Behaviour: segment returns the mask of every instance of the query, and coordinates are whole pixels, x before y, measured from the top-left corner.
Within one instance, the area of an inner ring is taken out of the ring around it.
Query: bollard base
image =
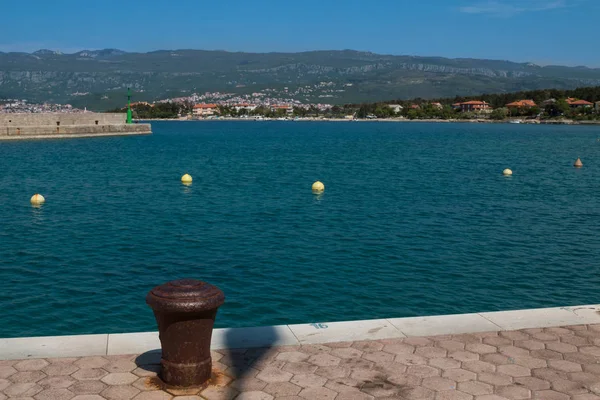
[[[178,387],[199,387],[207,385],[211,377],[212,369],[212,360],[210,356],[209,358],[199,363],[189,364],[182,364],[174,363],[164,359],[161,359],[161,378],[167,385]]]

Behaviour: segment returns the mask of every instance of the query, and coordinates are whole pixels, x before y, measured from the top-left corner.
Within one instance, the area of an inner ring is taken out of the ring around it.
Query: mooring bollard
[[[158,326],[162,350],[161,365],[161,377],[165,383],[174,386],[186,387],[193,386],[202,386],[211,378],[212,361],[210,351],[210,345],[214,323],[218,307],[223,304],[225,297],[223,292],[217,287],[201,281],[192,279],[184,279],[170,282],[156,287],[149,292],[146,298],[146,302],[153,310]]]

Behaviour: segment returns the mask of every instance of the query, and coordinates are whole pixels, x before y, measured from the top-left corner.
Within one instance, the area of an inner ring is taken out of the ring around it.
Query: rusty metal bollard
[[[210,351],[210,345],[214,323],[218,307],[223,304],[225,297],[223,292],[217,287],[201,281],[192,279],[184,279],[169,282],[151,290],[146,297],[146,302],[153,310],[158,326],[162,350],[161,367],[161,377],[165,383],[174,386],[188,387],[193,386],[201,386],[211,378],[212,361]]]

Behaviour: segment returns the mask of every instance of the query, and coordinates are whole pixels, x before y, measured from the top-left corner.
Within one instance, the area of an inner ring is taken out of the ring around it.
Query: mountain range
[[[31,53],[0,53],[0,98],[26,99],[31,102],[69,102],[75,106],[101,110],[123,105],[126,88],[130,86],[135,93],[135,100],[145,101],[188,96],[194,93],[216,92],[241,94],[262,93],[267,97],[296,99],[303,102],[340,104],[414,98],[436,98],[552,88],[563,89],[600,85],[600,69],[584,67],[548,66],[497,60],[387,55],[349,50],[333,51],[313,51],[297,53],[252,53],[196,50],[163,50],[144,53],[127,52],[114,49],[106,49],[65,54],[50,50],[41,50]]]

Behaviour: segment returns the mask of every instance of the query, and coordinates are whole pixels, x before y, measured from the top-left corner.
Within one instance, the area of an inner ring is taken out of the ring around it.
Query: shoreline
[[[211,344],[211,349],[238,348],[258,348],[266,346],[288,346],[353,341],[361,341],[456,334],[479,332],[506,331],[561,326],[593,324],[600,324],[600,305],[584,305],[578,306],[444,315],[320,323],[312,323],[258,327],[214,329]],[[101,356],[109,355],[136,354],[160,349],[158,332],[102,334],[11,338],[0,339],[0,360],[28,359],[33,358]]]
[[[150,121],[154,122],[158,121],[181,122],[208,122],[229,121],[262,122],[361,122],[375,123],[379,122],[386,123],[472,123],[495,124],[516,124],[510,120],[497,120],[451,119],[447,120],[441,119],[416,119],[412,120],[403,118],[373,119],[354,119],[332,118],[312,118],[290,119],[281,120],[277,119],[267,119],[257,120],[253,118],[245,118],[223,117],[225,118],[203,119],[186,119],[176,118],[154,119],[140,119],[134,121],[143,122]],[[520,120],[519,125],[578,125],[589,126],[600,125],[600,120],[596,121],[555,120],[548,120],[544,121],[534,120]]]

